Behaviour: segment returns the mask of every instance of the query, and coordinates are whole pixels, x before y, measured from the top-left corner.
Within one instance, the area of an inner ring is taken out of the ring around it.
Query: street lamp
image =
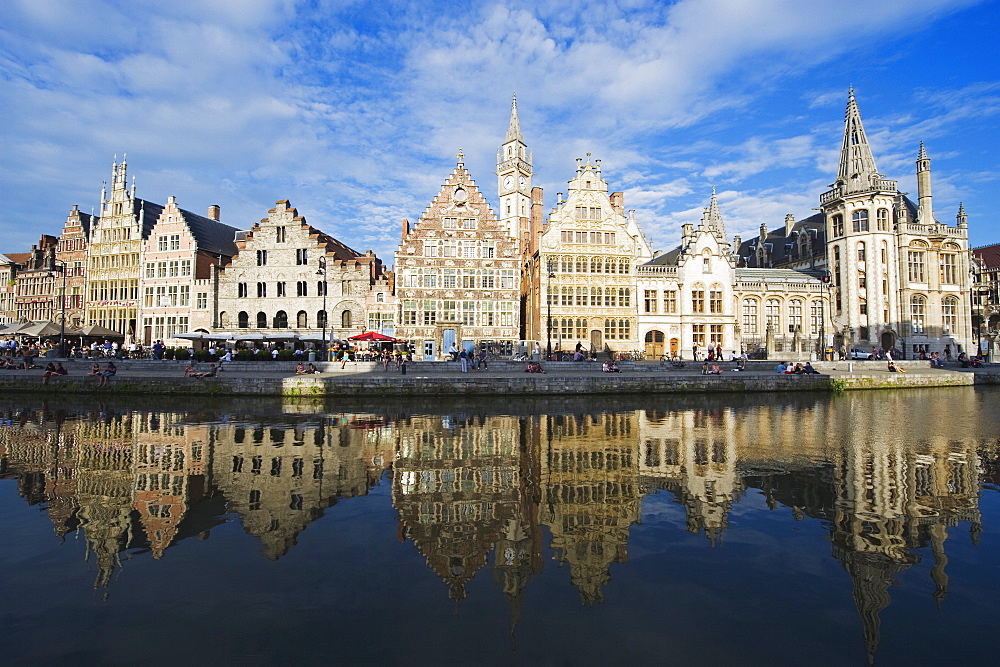
[[[547,337],[548,339],[546,356],[547,360],[551,360],[552,352],[551,342],[552,338],[552,316],[551,312],[552,298],[552,288],[551,281],[555,276],[555,260],[549,259],[547,263],[548,279],[546,286],[547,308]]]
[[[54,264],[60,265],[60,270],[62,274],[61,307],[60,337],[59,344],[59,355],[62,359],[66,357],[65,342],[66,299],[66,290],[67,264],[64,260],[53,259]]]
[[[322,359],[327,361],[327,336],[326,338],[328,319],[328,315],[326,307],[326,298],[328,289],[327,264],[325,256],[318,259],[319,267],[316,273],[323,276],[322,313],[323,313],[322,332]]]

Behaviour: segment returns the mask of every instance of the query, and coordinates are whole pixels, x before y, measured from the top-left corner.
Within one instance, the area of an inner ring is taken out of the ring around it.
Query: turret
[[[967,228],[968,226],[967,214],[964,208],[964,203],[960,202],[959,210],[956,216],[956,220],[958,228]]]
[[[916,163],[916,171],[918,191],[918,201],[917,224],[931,225],[935,223],[932,201],[931,176],[930,160],[927,155],[923,142],[921,142]]]

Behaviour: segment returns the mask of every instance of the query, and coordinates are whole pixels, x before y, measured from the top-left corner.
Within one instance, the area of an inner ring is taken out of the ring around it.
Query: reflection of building
[[[521,475],[519,441],[520,428],[515,417],[496,416],[480,418],[450,417],[417,417],[398,425],[393,485],[393,503],[399,514],[401,535],[408,536],[427,561],[429,567],[447,585],[449,597],[458,602],[465,598],[467,584],[486,563],[489,552],[499,543],[504,551],[497,556],[497,566],[504,581],[504,593],[516,599],[528,577],[532,559],[532,532],[529,515],[524,508],[524,483]]]
[[[641,496],[638,475],[638,433],[633,413],[595,415],[555,415],[547,418],[541,444],[541,521],[551,529],[553,550],[560,564],[569,564],[571,581],[578,589],[583,602],[603,602],[603,588],[609,580],[611,562],[626,562],[629,529],[639,518]]]
[[[214,433],[215,441],[212,459],[212,480],[218,490],[225,495],[229,509],[241,515],[245,531],[261,539],[264,555],[274,560],[284,555],[295,542],[297,535],[340,499],[363,495],[378,479],[380,472],[371,470],[374,461],[383,461],[387,457],[370,449],[363,430],[350,429],[335,421],[330,423],[304,418],[291,425],[285,422],[261,423],[233,423],[220,428]]]
[[[742,494],[743,486],[737,471],[736,443],[729,435],[737,416],[729,412],[712,413],[704,410],[674,412],[646,411],[641,418],[638,469],[644,489],[661,489],[670,491],[685,508],[687,529],[694,533],[704,533],[714,545],[727,526],[727,515],[734,502]]]

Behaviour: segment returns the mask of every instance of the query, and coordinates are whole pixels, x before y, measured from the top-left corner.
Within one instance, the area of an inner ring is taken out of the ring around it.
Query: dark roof
[[[141,238],[144,240],[148,238],[151,231],[155,225],[163,209],[162,205],[157,204],[137,198],[133,200],[133,212],[137,220],[139,219],[140,211],[143,211],[143,226],[141,232]]]
[[[198,249],[215,254],[231,257],[237,254],[237,247],[235,243],[236,235],[241,231],[236,228],[224,224],[220,222],[191,212],[183,209],[179,209],[189,229],[196,240]]]
[[[822,255],[825,244],[825,217],[821,212],[795,222],[786,237],[784,224],[768,232],[763,242],[758,236],[742,241],[736,253],[739,257],[739,266],[757,267],[756,251],[759,243],[765,243],[768,247],[771,266],[777,266],[809,258],[799,254],[798,240],[802,234],[810,234],[812,238],[813,256]]]
[[[644,264],[647,265],[672,266],[678,264],[678,260],[682,250],[681,245],[657,256]]]
[[[990,245],[972,249],[972,253],[981,260],[987,270],[1000,268],[1000,244]]]
[[[24,264],[31,259],[31,253],[29,252],[27,253],[3,253],[3,256],[7,258],[12,262],[16,264]]]

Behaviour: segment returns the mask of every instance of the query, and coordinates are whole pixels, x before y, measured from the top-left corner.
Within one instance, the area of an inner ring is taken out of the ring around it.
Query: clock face
[[[503,183],[504,187],[510,189],[513,185],[514,181],[513,176],[508,175],[504,180]]]
[[[526,180],[523,176],[519,178],[519,183],[521,189],[525,188],[526,184]]]
[[[454,192],[453,197],[455,201],[460,202],[464,202],[467,198],[467,193],[463,188],[459,187]]]

